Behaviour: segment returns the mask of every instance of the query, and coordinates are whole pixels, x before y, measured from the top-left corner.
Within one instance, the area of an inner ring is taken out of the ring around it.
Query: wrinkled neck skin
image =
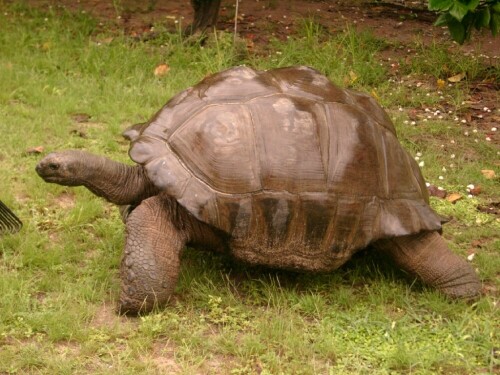
[[[102,197],[111,202],[118,205],[130,205],[137,204],[144,199],[157,194],[158,190],[148,178],[146,172],[142,166],[131,166],[110,160],[106,158],[82,152],[80,162],[82,171],[85,171],[78,180],[78,184],[86,187],[96,195]]]

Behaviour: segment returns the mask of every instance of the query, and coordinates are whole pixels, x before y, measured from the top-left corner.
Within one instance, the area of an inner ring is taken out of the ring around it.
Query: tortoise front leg
[[[186,242],[186,237],[173,223],[176,207],[166,198],[155,196],[145,200],[129,214],[126,223],[126,243],[120,271],[121,281],[121,292],[118,311],[125,314],[136,314],[150,311],[155,306],[160,306],[166,304],[174,291],[178,278],[180,266],[180,256]]]
[[[453,298],[471,298],[476,297],[480,294],[481,284],[473,268],[462,258],[453,253],[448,247],[442,237],[436,232],[423,232],[419,234],[380,240],[373,245],[391,256],[400,268],[418,277],[426,284],[436,288],[446,295]]]

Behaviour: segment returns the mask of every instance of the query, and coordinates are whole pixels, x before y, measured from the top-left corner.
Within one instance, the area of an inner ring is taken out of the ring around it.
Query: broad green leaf
[[[497,3],[494,3],[491,7],[493,11],[493,12],[498,13],[500,13],[500,2],[495,2]]]
[[[476,9],[477,8],[479,4],[479,0],[470,0],[466,5],[468,9],[468,10],[472,11]]]
[[[460,22],[452,18],[448,24],[448,26],[452,39],[462,45],[465,40],[465,35],[466,37],[465,29],[464,25]]]
[[[457,1],[453,5],[450,9],[449,12],[456,20],[461,21],[468,12],[468,9],[466,5]]]
[[[442,15],[441,13],[436,21],[435,20],[434,26],[441,26],[448,25],[449,21],[453,18],[447,13],[442,13]]]
[[[481,22],[481,18],[479,14],[476,14],[474,20],[473,24],[475,29],[479,31],[481,28],[482,27]],[[488,25],[489,27],[489,24]]]
[[[445,11],[450,9],[453,4],[453,0],[429,0],[428,8],[429,10],[438,11]]]
[[[491,16],[490,11],[488,7],[485,8],[478,12],[475,24],[477,29],[481,27],[488,27],[490,23]]]
[[[494,36],[498,35],[500,27],[500,14],[496,13],[495,13],[491,15],[490,26],[491,31],[493,36]]]
[[[465,30],[465,40],[469,41],[472,32],[472,28],[477,17],[477,13],[468,12],[461,22]]]

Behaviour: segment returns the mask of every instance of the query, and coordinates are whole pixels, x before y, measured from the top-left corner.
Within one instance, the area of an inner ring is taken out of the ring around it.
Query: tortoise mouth
[[[64,180],[59,177],[55,176],[48,176],[39,174],[42,179],[46,182],[53,183],[58,183],[63,181]]]
[[[48,178],[51,176],[46,174],[46,169],[43,162],[41,162],[36,165],[35,169],[38,175],[44,179]]]

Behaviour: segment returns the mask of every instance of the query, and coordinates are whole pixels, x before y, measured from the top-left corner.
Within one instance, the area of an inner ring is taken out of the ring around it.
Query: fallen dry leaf
[[[160,64],[155,68],[154,73],[155,76],[160,77],[165,75],[169,72],[170,68],[167,64]]]
[[[430,195],[433,196],[443,199],[446,197],[447,193],[447,191],[441,188],[441,189],[434,185],[431,185],[427,187],[427,188]]]
[[[35,147],[29,148],[25,151],[27,155],[28,154],[40,154],[44,151],[44,147],[42,146],[37,146]]]
[[[477,210],[481,212],[496,215],[500,215],[500,202],[493,202],[486,205],[481,206],[477,206]]]
[[[476,186],[468,191],[472,195],[476,196],[480,194],[481,192],[481,188],[480,186]]]
[[[465,78],[465,73],[464,72],[457,74],[450,77],[449,76],[447,80],[450,82],[455,83],[460,81]]]
[[[492,170],[481,170],[481,172],[486,179],[491,179],[495,178],[495,172]]]
[[[459,200],[463,198],[461,194],[457,193],[450,193],[446,198],[446,200],[453,204],[457,202]]]
[[[437,82],[437,87],[438,89],[442,89],[445,85],[445,81],[441,79],[438,79]]]
[[[414,121],[419,119],[419,114],[418,110],[413,108],[408,110],[408,116],[410,120],[414,120]]]

